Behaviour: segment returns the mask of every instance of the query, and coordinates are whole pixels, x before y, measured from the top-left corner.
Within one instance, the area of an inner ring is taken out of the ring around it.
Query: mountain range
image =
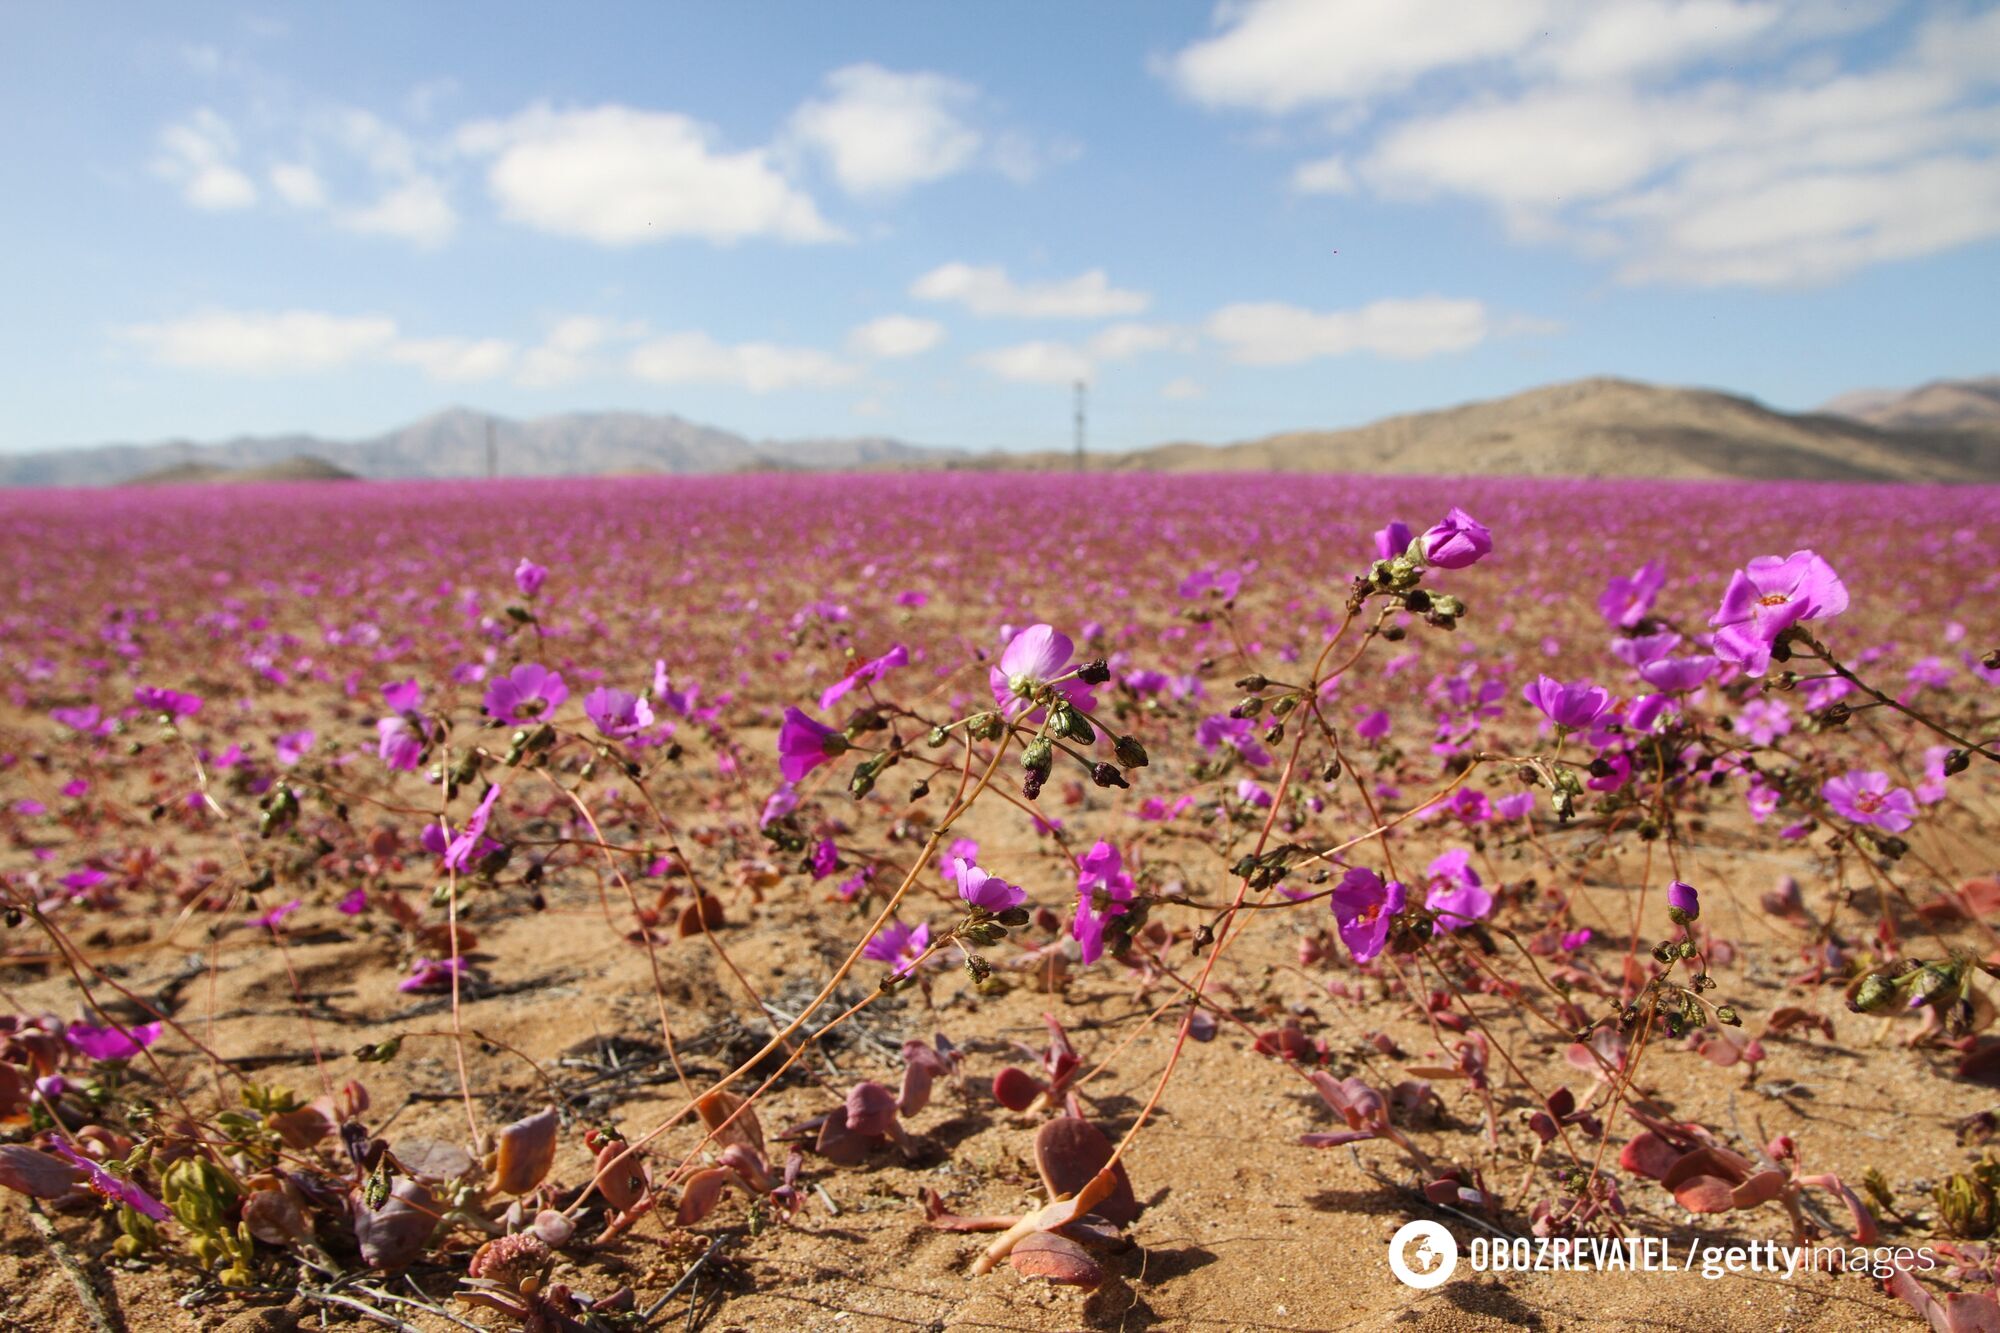
[[[2000,376],[1842,395],[1814,412],[1786,413],[1734,394],[1608,378],[1584,379],[1436,411],[1398,416],[1351,429],[1294,431],[1223,445],[1181,442],[1089,457],[1094,471],[1259,471],[2000,483]],[[519,421],[456,407],[368,440],[338,441],[302,434],[199,443],[109,445],[0,456],[0,486],[318,478],[460,478],[486,475],[489,429],[501,474],[556,476],[707,473],[784,470],[1054,470],[1074,465],[1069,453],[967,452],[876,437],[759,441],[675,416],[620,412],[574,413]]]

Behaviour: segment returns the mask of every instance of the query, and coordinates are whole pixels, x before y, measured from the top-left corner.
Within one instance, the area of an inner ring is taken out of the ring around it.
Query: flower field
[[[2000,914],[2000,489],[1264,476],[889,474],[0,492],[0,897],[0,1276],[27,1328],[511,1327],[516,1328],[1326,1328],[1670,1320],[1675,1326],[1996,1327]],[[1691,1273],[1469,1273],[1422,1293],[1388,1275],[1388,1235],[1421,1217],[1458,1236],[1844,1246],[1845,1270],[1719,1283]]]

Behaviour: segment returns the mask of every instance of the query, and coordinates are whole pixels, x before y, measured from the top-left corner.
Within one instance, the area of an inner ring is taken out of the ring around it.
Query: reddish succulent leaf
[[[1784,1173],[1773,1169],[1766,1169],[1755,1174],[1734,1189],[1732,1195],[1735,1208],[1749,1208],[1778,1199],[1785,1193],[1786,1177]]]
[[[1661,1177],[1661,1184],[1671,1191],[1677,1190],[1682,1183],[1700,1176],[1713,1176],[1724,1180],[1732,1187],[1745,1181],[1753,1174],[1752,1164],[1739,1154],[1729,1149],[1711,1145],[1694,1148]]]
[[[395,1181],[389,1198],[380,1210],[368,1208],[357,1190],[353,1197],[354,1234],[364,1261],[373,1268],[399,1268],[407,1265],[422,1253],[437,1224],[440,1208],[437,1199],[420,1183],[408,1178]]]
[[[1037,1132],[1034,1149],[1037,1166],[1046,1189],[1053,1198],[1076,1194],[1110,1161],[1114,1148],[1106,1136],[1087,1120],[1067,1115],[1050,1120]],[[1140,1209],[1122,1161],[1113,1167],[1115,1183],[1112,1193],[1095,1206],[1094,1212],[1121,1227],[1137,1219]]]
[[[753,1149],[761,1157],[766,1155],[764,1132],[754,1108],[745,1109],[745,1099],[725,1089],[717,1089],[703,1094],[695,1100],[696,1109],[706,1128],[714,1132],[714,1142],[723,1147],[739,1144]]]
[[[1000,1070],[993,1078],[993,1092],[997,1101],[1008,1109],[1019,1112],[1026,1110],[1045,1089],[1044,1084],[1016,1067],[1009,1066]]]
[[[312,1237],[311,1230],[297,1201],[281,1190],[259,1190],[246,1195],[242,1205],[242,1219],[256,1239],[272,1245],[289,1246],[309,1242]]]
[[[1064,1285],[1095,1287],[1104,1280],[1104,1271],[1092,1256],[1074,1241],[1051,1232],[1037,1232],[1022,1238],[1014,1247],[1009,1257],[1011,1266],[1026,1277],[1037,1278]]]
[[[828,1114],[821,1123],[815,1146],[816,1151],[838,1165],[855,1165],[865,1157],[869,1144],[869,1139],[850,1130],[844,1110]]]
[[[701,934],[706,930],[716,930],[725,924],[724,908],[720,901],[713,896],[703,894],[698,903],[690,902],[680,912],[677,925],[677,934],[683,938]]]
[[[1690,1213],[1704,1214],[1730,1211],[1737,1207],[1731,1183],[1715,1176],[1696,1175],[1684,1179],[1672,1189],[1676,1202]]]
[[[643,1201],[650,1188],[650,1182],[643,1163],[636,1153],[627,1155],[627,1144],[612,1139],[602,1144],[595,1159],[595,1170],[599,1173],[598,1188],[609,1203],[620,1212],[628,1212]]]
[[[717,1205],[732,1174],[728,1168],[716,1167],[697,1172],[686,1182],[676,1216],[676,1225],[683,1227],[692,1226],[706,1217]]]
[[[897,1097],[881,1084],[863,1080],[850,1089],[845,1102],[847,1128],[854,1133],[870,1137],[890,1135],[897,1126]]]
[[[1301,1134],[1299,1141],[1302,1146],[1321,1148],[1337,1147],[1352,1143],[1371,1140],[1380,1136],[1373,1130],[1346,1130],[1334,1132],[1320,1132]]]
[[[408,1175],[433,1183],[444,1183],[470,1176],[476,1164],[464,1149],[447,1141],[419,1138],[398,1141],[393,1150],[396,1158]]]
[[[927,1106],[931,1095],[934,1074],[929,1066],[916,1063],[906,1064],[896,1101],[899,1112],[905,1117],[914,1116]]]
[[[525,1194],[540,1184],[552,1167],[557,1145],[559,1118],[555,1109],[551,1108],[539,1114],[522,1119],[504,1128],[498,1136],[496,1167],[496,1188],[503,1193],[516,1195]]]
[[[1982,1036],[1974,1039],[1962,1048],[1964,1052],[1956,1068],[1957,1077],[1992,1086],[2000,1086],[2000,1038]]]

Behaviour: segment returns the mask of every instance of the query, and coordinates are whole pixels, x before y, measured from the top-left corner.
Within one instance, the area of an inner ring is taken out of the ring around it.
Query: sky
[[[872,435],[963,447],[1067,447],[1073,383],[1087,380],[1092,448],[1350,425],[1598,373],[1724,388],[1797,410],[1851,389],[2000,372],[2000,6],[1833,0],[1289,0],[780,4],[702,4],[0,5],[0,371],[0,450],[293,431],[363,438],[457,403],[515,416],[609,409],[672,412],[759,438]]]

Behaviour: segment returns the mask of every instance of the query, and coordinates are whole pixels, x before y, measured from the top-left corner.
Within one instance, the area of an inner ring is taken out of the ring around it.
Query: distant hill
[[[1889,428],[1924,429],[2000,428],[2000,375],[1960,381],[1938,380],[1908,390],[1864,390],[1846,394],[1829,401],[1821,411]]]
[[[1846,396],[1815,413],[1786,414],[1735,394],[1606,378],[1578,380],[1442,410],[1402,415],[1351,429],[1293,431],[1225,445],[1176,442],[1128,452],[1091,454],[1093,471],[1241,471],[2000,483],[2000,377]],[[489,422],[503,475],[584,476],[840,470],[1057,470],[1072,466],[1069,453],[971,453],[873,437],[759,441],[669,415],[611,412],[570,414],[520,421],[454,408],[369,440],[335,442],[302,435],[240,439],[213,444],[114,445],[0,457],[0,485],[83,485],[130,481],[237,479],[308,460],[339,473],[371,478],[460,478],[484,476]]]
[[[1093,455],[1090,466],[1099,470],[1337,472],[1430,475],[1493,475],[1959,482],[2000,482],[2000,432],[1886,428],[1830,414],[1783,414],[1744,397],[1708,390],[1665,387],[1612,378],[1594,378],[1539,388],[1509,397],[1392,418],[1349,430],[1288,432],[1220,447],[1176,442],[1128,453]],[[1069,468],[1069,454],[981,456],[970,466]]]
[[[623,412],[576,413],[519,421],[455,407],[379,436],[355,441],[330,441],[307,435],[244,437],[216,444],[179,441],[147,445],[109,445],[0,456],[0,486],[113,484],[142,478],[198,480],[200,468],[234,476],[306,456],[317,459],[345,474],[375,479],[480,477],[486,474],[489,421],[502,476],[570,476],[717,473],[768,468],[850,469],[929,462],[944,452],[877,437],[754,442],[740,435],[673,416]]]
[[[271,464],[231,469],[212,463],[194,462],[177,463],[128,479],[122,485],[149,485],[198,484],[218,482],[299,481],[358,481],[355,475],[320,458],[309,455],[297,455]]]

